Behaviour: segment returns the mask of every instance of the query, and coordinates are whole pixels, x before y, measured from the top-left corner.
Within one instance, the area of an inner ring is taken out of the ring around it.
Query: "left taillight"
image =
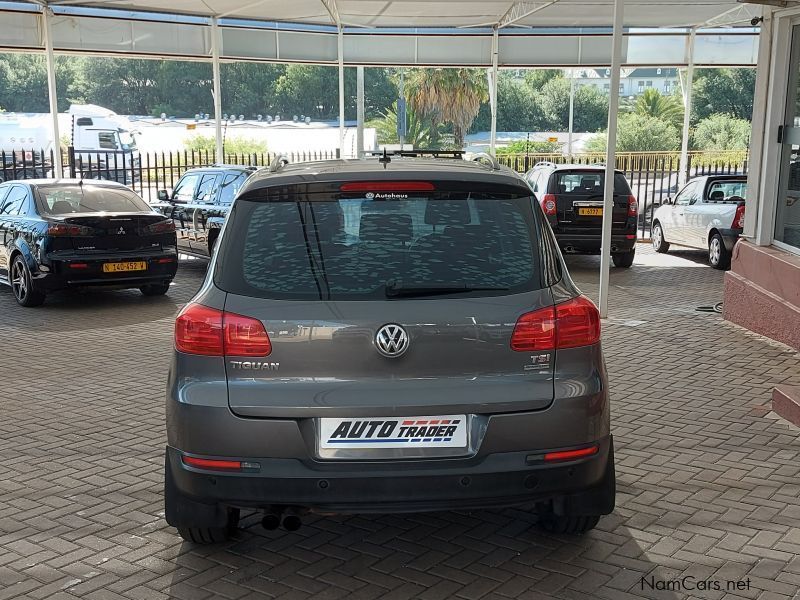
[[[513,350],[523,352],[572,348],[592,345],[600,340],[601,330],[599,313],[595,305],[586,297],[580,296],[563,303],[523,314],[517,321],[512,335],[511,346]]]
[[[638,215],[638,202],[636,197],[632,195],[628,195],[628,216],[637,217]]]
[[[92,235],[94,231],[91,227],[61,223],[51,223],[48,227],[47,235],[58,237],[84,237]]]
[[[744,229],[745,213],[745,205],[742,204],[737,206],[733,221],[732,228],[737,229]]]
[[[268,356],[271,352],[271,342],[262,322],[257,319],[215,309],[198,304],[190,303],[181,311],[176,319],[174,336],[176,349],[184,353],[209,356]]]
[[[143,235],[154,235],[166,233],[171,233],[177,231],[174,222],[170,219],[167,220],[161,221],[154,223],[142,228],[141,233]]]

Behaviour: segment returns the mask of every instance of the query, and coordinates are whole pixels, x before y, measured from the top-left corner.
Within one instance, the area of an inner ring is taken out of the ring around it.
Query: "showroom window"
[[[793,32],[786,109],[782,134],[782,156],[780,166],[781,172],[779,184],[774,235],[774,241],[800,251],[800,108],[798,104],[800,100],[800,25],[793,26]]]

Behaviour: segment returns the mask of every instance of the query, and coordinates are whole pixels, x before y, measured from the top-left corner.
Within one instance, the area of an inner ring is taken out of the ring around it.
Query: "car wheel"
[[[21,255],[17,255],[13,260],[10,273],[10,281],[13,294],[18,304],[25,307],[34,307],[39,306],[45,302],[45,294],[38,290],[34,289],[29,269],[24,259]]]
[[[652,241],[653,249],[658,253],[667,253],[669,250],[670,244],[665,241],[661,224],[657,222],[653,225],[652,234]]]
[[[228,509],[228,524],[223,527],[178,527],[177,529],[180,536],[187,542],[203,545],[207,545],[221,543],[227,541],[238,526],[239,516],[239,509]]]
[[[622,268],[627,268],[631,267],[634,261],[635,255],[635,248],[627,252],[612,254],[612,259],[614,263],[615,267]]]
[[[598,524],[600,516],[596,515],[586,515],[576,516],[556,515],[552,513],[546,512],[539,515],[537,526],[546,532],[560,534],[583,534],[591,530]]]
[[[169,290],[170,286],[170,282],[165,282],[163,283],[151,284],[145,285],[139,288],[142,294],[146,296],[158,296],[165,295]]]
[[[709,263],[714,269],[724,270],[728,269],[730,265],[730,254],[726,248],[722,236],[718,233],[714,233],[709,240],[709,248],[708,257]]]

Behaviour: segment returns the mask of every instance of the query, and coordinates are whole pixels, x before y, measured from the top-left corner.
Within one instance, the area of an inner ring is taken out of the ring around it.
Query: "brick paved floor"
[[[535,516],[516,510],[463,514],[313,518],[297,533],[264,532],[253,517],[245,519],[234,541],[219,547],[192,548],[164,523],[162,506],[163,396],[173,314],[198,288],[205,265],[185,262],[169,298],[147,299],[132,291],[54,296],[41,310],[18,309],[6,288],[0,289],[3,349],[0,365],[0,598],[181,599],[323,598],[328,599],[477,598],[756,598],[765,600],[794,598],[800,588],[800,433],[769,412],[770,387],[781,382],[800,384],[800,356],[695,308],[720,301],[722,275],[704,266],[702,253],[656,256],[643,248],[632,270],[611,272],[612,320],[605,326],[604,341],[611,377],[619,494],[617,511],[585,538],[543,535],[534,528]],[[751,582],[745,591],[650,591],[640,579],[671,580],[689,575],[699,580]],[[597,257],[574,257],[569,260],[572,275],[589,295],[596,296]]]

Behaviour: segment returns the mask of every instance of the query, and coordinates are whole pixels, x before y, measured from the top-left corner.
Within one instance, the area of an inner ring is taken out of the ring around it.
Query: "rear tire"
[[[564,534],[583,534],[593,529],[599,523],[599,515],[575,516],[555,515],[551,513],[540,514],[537,524],[539,528],[549,533]]]
[[[167,294],[169,290],[170,286],[170,282],[166,282],[164,283],[160,283],[144,285],[139,288],[141,293],[146,296],[159,296]]]
[[[628,268],[632,266],[634,261],[635,255],[635,248],[627,252],[612,254],[612,259],[614,263],[615,267],[622,268]]]
[[[651,233],[653,249],[658,253],[667,253],[669,250],[670,244],[665,241],[661,224],[657,222],[653,225],[652,234]]]
[[[43,304],[46,297],[44,293],[34,288],[30,271],[22,255],[18,254],[14,258],[11,266],[9,279],[15,299],[20,306],[27,307],[36,307]]]
[[[730,266],[730,262],[731,258],[730,254],[725,246],[722,236],[718,233],[714,233],[709,240],[709,245],[708,260],[710,265],[713,268],[720,270],[727,270]]]
[[[208,545],[222,543],[228,540],[235,531],[237,527],[239,519],[239,510],[228,508],[228,524],[223,527],[178,527],[177,529],[179,534],[185,541],[196,544],[203,545]]]

